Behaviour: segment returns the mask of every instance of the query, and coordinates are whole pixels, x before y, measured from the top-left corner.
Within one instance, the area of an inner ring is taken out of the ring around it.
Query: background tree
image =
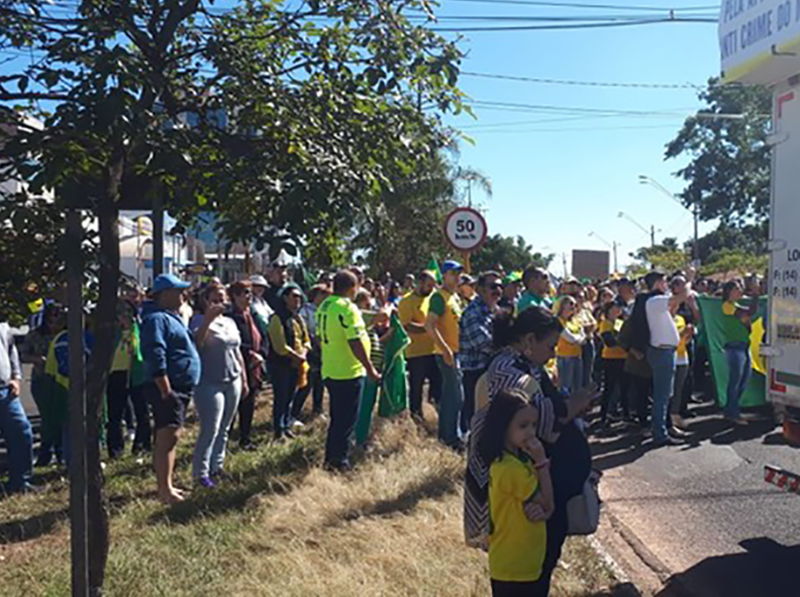
[[[708,87],[698,95],[707,106],[694,116],[687,119],[678,135],[666,146],[665,159],[688,158],[690,162],[675,173],[688,184],[679,196],[687,207],[698,206],[701,219],[705,221],[719,218],[725,226],[740,228],[768,218],[770,189],[770,150],[765,141],[770,129],[771,95],[766,88],[754,86],[720,85],[718,79],[710,79]]]
[[[427,2],[412,0],[315,0],[303,5],[254,0],[223,10],[204,0],[83,0],[67,5],[34,0],[1,0],[0,51],[24,48],[34,60],[9,61],[0,82],[0,126],[18,129],[5,146],[0,179],[22,182],[22,193],[3,195],[1,221],[28,205],[45,218],[50,208],[37,198],[48,189],[56,191],[56,207],[81,206],[97,219],[98,261],[99,290],[95,315],[95,342],[87,373],[88,437],[98,437],[103,398],[117,333],[116,304],[119,280],[119,207],[149,206],[157,195],[185,225],[201,211],[217,212],[219,228],[230,242],[264,239],[267,222],[296,237],[315,234],[332,223],[352,222],[361,209],[445,140],[433,110],[424,114],[416,107],[422,102],[437,109],[460,111],[462,97],[456,86],[460,53],[454,44],[405,19],[405,12],[431,14]],[[103,499],[99,446],[89,441],[90,584],[94,593],[102,591],[109,543],[107,509]],[[36,116],[44,126],[31,126],[22,115]],[[13,251],[11,265],[28,257]]]
[[[483,246],[471,256],[472,270],[478,272],[488,270],[495,270],[507,273],[522,270],[529,265],[534,264],[547,268],[554,258],[554,254],[544,254],[540,252],[535,252],[532,246],[528,244],[522,236],[513,237],[497,234],[488,237]]]
[[[689,253],[680,247],[676,238],[665,238],[661,244],[640,248],[630,256],[638,261],[628,267],[628,273],[634,275],[642,275],[652,269],[657,269],[669,274],[679,270],[684,270],[689,266],[691,257]]]
[[[439,151],[431,154],[424,160],[418,162],[417,167],[382,193],[378,202],[367,207],[357,220],[353,236],[349,244],[352,253],[363,256],[363,262],[374,276],[389,272],[398,279],[407,273],[419,270],[429,262],[432,255],[447,256],[451,250],[444,237],[442,227],[446,215],[458,205],[457,196],[458,169],[449,162],[453,155]]]

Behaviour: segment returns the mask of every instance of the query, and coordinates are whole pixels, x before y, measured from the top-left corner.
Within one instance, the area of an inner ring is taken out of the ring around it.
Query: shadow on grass
[[[49,534],[54,531],[60,522],[68,518],[68,508],[63,508],[57,510],[49,511],[29,518],[13,520],[0,524],[0,545],[18,543],[34,539]]]
[[[416,484],[408,488],[394,498],[381,500],[340,511],[332,515],[322,526],[327,527],[334,527],[346,522],[353,521],[361,518],[374,516],[385,517],[397,514],[408,514],[414,511],[418,504],[425,499],[436,499],[455,492],[459,483],[457,479],[432,473]]]
[[[213,491],[199,491],[192,493],[186,501],[169,507],[154,514],[149,521],[152,525],[167,522],[177,524],[189,524],[199,518],[223,514],[230,511],[244,509],[252,498],[259,495],[280,494],[287,493],[305,477],[318,457],[320,448],[316,443],[300,442],[293,442],[276,454],[264,453],[253,453],[254,465],[237,471],[224,481]]]

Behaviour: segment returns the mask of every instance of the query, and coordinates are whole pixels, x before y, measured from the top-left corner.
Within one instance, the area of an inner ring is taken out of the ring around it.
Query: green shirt
[[[518,303],[518,313],[522,312],[528,308],[533,307],[540,307],[551,310],[553,306],[553,301],[548,297],[543,297],[532,293],[526,290],[523,294]]]
[[[728,301],[723,303],[722,308],[723,317],[722,318],[722,327],[723,325],[725,343],[750,343],[750,330],[736,315],[737,310],[745,308],[732,302]]]
[[[324,379],[347,380],[363,377],[366,373],[365,368],[355,356],[349,344],[350,340],[360,340],[365,350],[366,355],[370,355],[370,342],[366,332],[365,324],[360,311],[349,298],[332,295],[321,304],[316,313],[317,333],[322,349],[322,375]]]

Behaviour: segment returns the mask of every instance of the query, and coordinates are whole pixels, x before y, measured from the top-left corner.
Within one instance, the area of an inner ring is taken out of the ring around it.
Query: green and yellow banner
[[[710,366],[718,403],[723,407],[727,401],[728,367],[724,348],[726,343],[723,320],[722,306],[723,302],[720,298],[706,297],[698,297],[698,304],[701,312],[702,320],[700,327],[700,341],[705,344],[708,350]],[[763,406],[766,402],[765,376],[766,372],[765,364],[759,352],[766,328],[767,301],[765,297],[759,300],[759,308],[753,320],[750,338],[753,373],[747,389],[740,402],[743,407]]]

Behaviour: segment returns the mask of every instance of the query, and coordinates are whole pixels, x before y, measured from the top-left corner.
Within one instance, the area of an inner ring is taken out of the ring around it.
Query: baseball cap
[[[459,262],[451,260],[443,262],[441,269],[441,273],[446,273],[450,271],[461,271],[465,268]]]
[[[181,290],[188,289],[191,285],[191,283],[182,281],[180,278],[172,274],[160,274],[155,279],[152,288],[152,293],[156,294],[166,290],[176,289]]]
[[[471,276],[467,274],[462,274],[461,278],[460,279],[459,285],[472,285],[476,283],[476,279]]]
[[[268,287],[268,283],[264,276],[257,274],[255,274],[250,276],[251,285],[255,286],[259,286]]]

